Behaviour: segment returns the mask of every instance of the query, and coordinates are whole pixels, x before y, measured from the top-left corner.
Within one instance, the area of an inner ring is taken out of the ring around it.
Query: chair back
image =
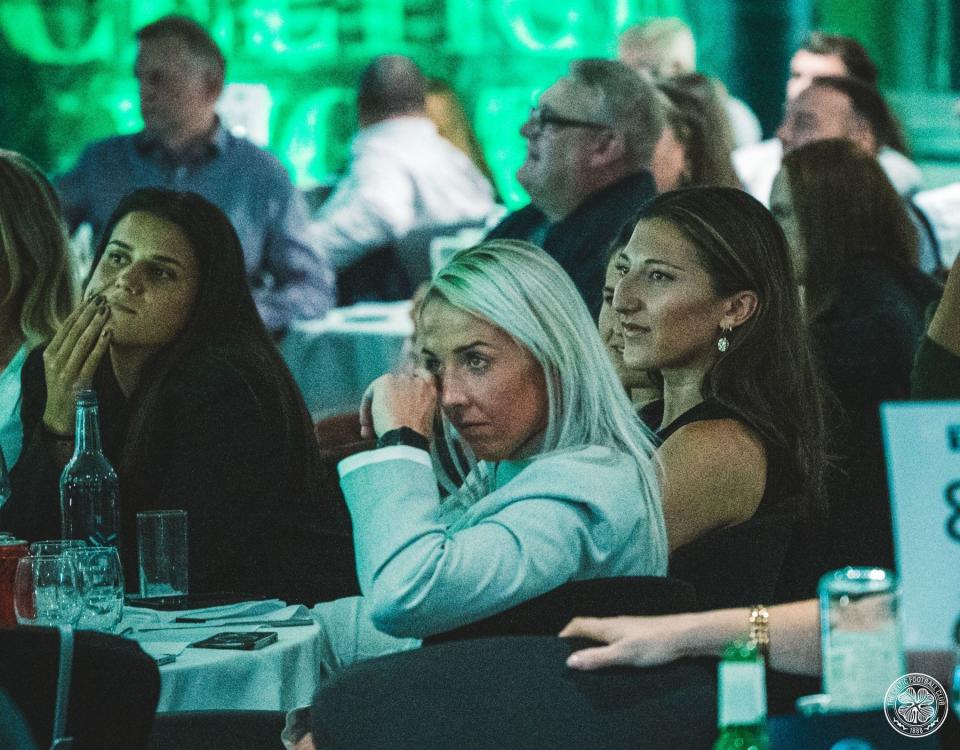
[[[431,636],[423,640],[426,645],[473,638],[512,635],[556,635],[574,616],[603,617],[625,615],[662,615],[695,610],[696,601],[691,584],[673,578],[648,576],[634,576],[571,581],[542,595],[499,613],[453,630]]]
[[[159,696],[159,672],[155,662],[132,641],[91,631],[77,631],[74,635],[73,666],[70,685],[66,735],[74,738],[73,750],[146,749]],[[30,729],[38,747],[48,748],[51,742],[56,700],[60,643],[58,631],[52,628],[19,627],[0,631],[0,685],[17,706]]]
[[[353,264],[339,270],[337,279],[338,307],[368,301],[392,301],[410,299],[418,286],[431,279],[431,245],[434,240],[443,237],[455,237],[461,230],[482,227],[483,221],[468,221],[449,225],[433,226],[415,228],[394,243],[377,248]]]
[[[717,530],[674,551],[670,556],[669,575],[693,584],[699,610],[709,610],[773,602],[792,533],[793,517],[786,513],[770,513],[727,528]]]
[[[352,748],[398,750],[432,748],[470,748],[474,750],[502,750],[506,748],[551,748],[555,750],[581,750],[585,748],[709,748],[716,736],[716,676],[711,662],[684,660],[651,669],[615,668],[592,672],[576,672],[564,664],[571,651],[590,643],[580,639],[571,641],[550,636],[517,636],[456,641],[360,662],[336,674],[320,686],[312,708],[312,728],[315,747],[329,750]]]
[[[2,687],[0,687],[0,725],[0,748],[15,748],[19,750],[38,750],[32,736],[30,730],[19,709]]]

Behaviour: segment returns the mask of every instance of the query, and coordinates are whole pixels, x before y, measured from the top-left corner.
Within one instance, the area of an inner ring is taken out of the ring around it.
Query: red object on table
[[[17,622],[14,609],[14,580],[19,560],[28,555],[28,545],[26,541],[8,538],[0,538],[0,626],[15,626]]]

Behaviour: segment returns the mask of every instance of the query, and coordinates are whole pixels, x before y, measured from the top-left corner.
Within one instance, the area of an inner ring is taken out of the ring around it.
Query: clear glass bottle
[[[119,526],[118,518],[119,486],[117,475],[102,451],[99,428],[97,395],[92,389],[78,392],[76,404],[75,452],[63,470],[60,481],[60,494],[63,537],[69,539],[81,539],[95,546],[117,546]]]
[[[824,575],[819,583],[822,647],[823,693],[830,695],[830,712],[879,710],[883,705],[885,694],[890,685],[907,672],[897,616],[899,593],[896,576],[890,571],[876,568],[847,567]]]
[[[736,641],[727,647],[718,668],[718,720],[719,734],[712,750],[769,750],[770,744],[766,725],[767,705],[764,658],[755,644],[744,641]]]

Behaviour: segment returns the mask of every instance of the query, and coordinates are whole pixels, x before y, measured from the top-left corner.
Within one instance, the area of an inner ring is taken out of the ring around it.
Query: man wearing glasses
[[[655,194],[655,186],[648,170],[653,150],[665,124],[662,104],[653,86],[618,61],[595,59],[574,60],[568,73],[544,92],[519,133],[527,140],[527,157],[516,176],[531,198],[530,204],[506,217],[487,237],[527,240],[544,248],[570,275],[595,318],[599,312],[608,250],[623,225]]]

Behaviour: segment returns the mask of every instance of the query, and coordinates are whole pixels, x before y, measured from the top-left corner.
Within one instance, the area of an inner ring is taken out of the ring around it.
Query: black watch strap
[[[381,448],[391,446],[403,445],[427,451],[429,451],[429,441],[425,436],[408,427],[402,427],[384,432],[377,440],[377,448]]]

